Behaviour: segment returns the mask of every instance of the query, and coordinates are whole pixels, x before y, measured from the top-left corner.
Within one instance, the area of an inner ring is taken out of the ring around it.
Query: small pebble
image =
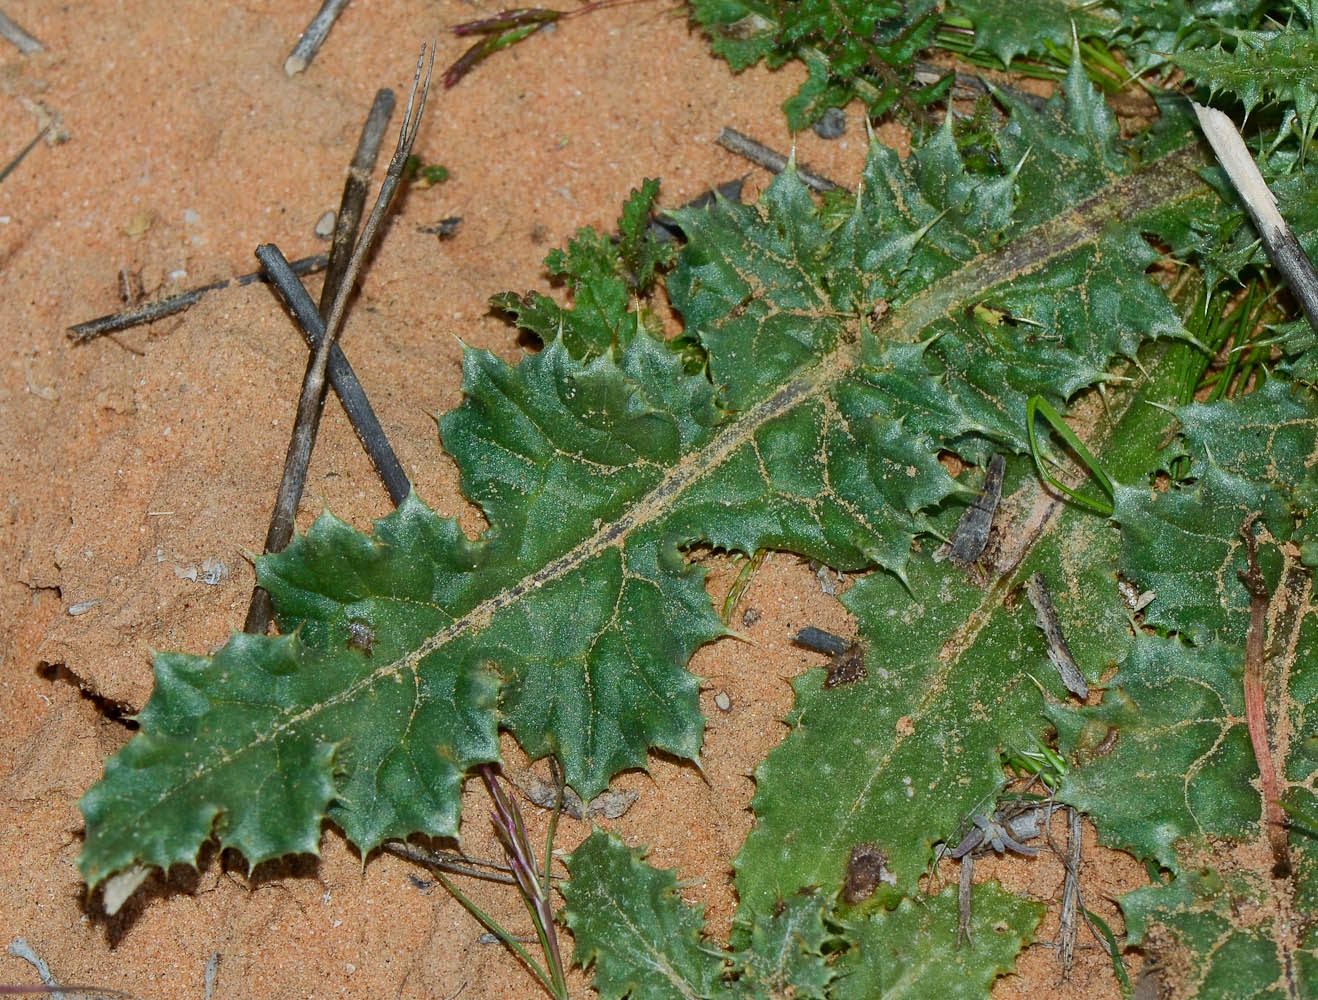
[[[98,599],[93,599],[74,604],[68,607],[67,612],[70,616],[79,616],[89,611],[97,606],[102,602]]]
[[[716,706],[720,711],[729,712],[732,706],[731,700],[726,692],[720,691],[715,695],[714,701]]]
[[[317,222],[314,229],[314,235],[318,238],[323,239],[327,239],[331,238],[334,232],[337,220],[336,214],[333,210],[329,210],[322,215]]]
[[[846,117],[840,108],[829,108],[823,115],[812,127],[813,131],[821,138],[827,140],[833,140],[839,138],[846,132]]]

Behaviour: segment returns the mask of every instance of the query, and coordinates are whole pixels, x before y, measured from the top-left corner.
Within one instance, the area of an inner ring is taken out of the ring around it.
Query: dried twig
[[[355,373],[339,345],[335,344],[331,348],[327,371],[330,384],[338,396],[358,438],[385,486],[395,507],[410,493],[411,485]],[[277,247],[273,245],[263,245],[257,249],[257,254],[268,274],[271,282],[278,290],[292,312],[309,347],[314,353],[324,335],[324,324],[310,297]]]
[[[1073,965],[1078,932],[1077,911],[1080,905],[1079,872],[1083,840],[1082,815],[1072,807],[1066,807],[1068,826],[1068,836],[1067,849],[1064,858],[1065,873],[1059,923],[1060,951],[1063,981],[1069,978]]]
[[[68,336],[77,343],[84,343],[103,335],[120,331],[157,320],[183,311],[195,304],[209,292],[232,286],[244,286],[265,278],[261,270],[238,277],[205,285],[138,308],[96,318],[68,328]],[[328,255],[320,254],[293,261],[289,266],[296,275],[303,276],[323,270],[328,263]]]
[[[311,349],[303,379],[309,378],[325,328],[323,322],[343,283],[358,231],[368,185],[395,102],[393,91],[382,87],[376,94],[365,123],[345,181],[318,311],[295,276],[288,272],[286,262],[277,247],[268,244],[258,248],[256,255],[294,314]],[[347,359],[335,343],[326,370],[359,439],[397,506],[411,487]],[[268,628],[274,612],[268,592],[259,586],[254,587],[244,628],[249,634],[263,634]],[[275,508],[268,531],[267,546],[275,535],[279,507]]]
[[[1281,803],[1281,793],[1269,738],[1266,711],[1264,672],[1265,664],[1265,641],[1270,594],[1257,560],[1257,543],[1252,529],[1258,515],[1250,515],[1239,529],[1246,545],[1248,568],[1236,574],[1250,595],[1250,622],[1247,630],[1243,685],[1247,728],[1260,774],[1260,783],[1263,800],[1263,818],[1274,861],[1273,876],[1279,878],[1289,877],[1291,871],[1287,825]]]
[[[347,0],[324,0],[320,9],[304,31],[287,58],[284,65],[285,73],[291,77],[305,70],[314,58],[342,10],[347,4]]]
[[[1071,652],[1062,630],[1046,579],[1042,573],[1035,573],[1028,578],[1026,585],[1028,599],[1036,611],[1036,623],[1045,636],[1048,657],[1055,667],[1068,691],[1082,699],[1088,698],[1088,685]]]
[[[518,884],[512,874],[512,867],[504,863],[474,858],[461,854],[430,851],[402,841],[390,841],[383,844],[383,850],[396,856],[436,869],[503,884]]]
[[[342,283],[357,235],[371,174],[375,167],[382,142],[395,106],[395,96],[390,88],[382,88],[377,91],[360,136],[345,182],[331,246],[329,262],[318,306],[320,317],[325,319]]]
[[[44,50],[39,41],[2,12],[0,12],[0,36],[12,43],[25,55]]]
[[[959,884],[958,889],[958,924],[957,943],[958,949],[962,943],[971,944],[970,926],[971,916],[973,880],[973,869],[974,861],[972,853],[966,853],[960,860]]]
[[[296,509],[300,499],[323,406],[329,355],[341,327],[349,294],[373,245],[402,177],[406,161],[414,144],[424,112],[433,64],[433,46],[427,63],[427,50],[423,45],[397,146],[364,231],[353,252],[343,281],[336,293],[325,324],[325,334],[313,355],[306,372],[280,486],[265,545],[266,553],[281,551],[291,538]],[[255,593],[244,631],[252,632],[259,623],[258,599]]]
[[[49,132],[58,119],[53,117],[38,132],[31,141],[10,160],[0,171],[0,182],[4,181]]]
[[[1289,226],[1278,211],[1275,199],[1232,120],[1221,112],[1192,102],[1201,128],[1245,206],[1273,262],[1285,278],[1314,330],[1318,332],[1318,274]]]
[[[714,141],[726,149],[771,172],[776,174],[785,169],[788,163],[787,157],[734,129],[724,126]],[[841,186],[829,179],[813,172],[798,164],[795,171],[803,183],[813,191],[821,193],[840,189]]]

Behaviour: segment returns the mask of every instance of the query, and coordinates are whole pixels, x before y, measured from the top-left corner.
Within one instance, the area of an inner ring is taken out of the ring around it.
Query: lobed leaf
[[[710,997],[720,985],[724,959],[701,944],[702,911],[681,902],[674,872],[654,870],[640,859],[641,852],[631,850],[609,835],[596,829],[570,856],[567,865],[571,878],[561,889],[566,902],[565,919],[575,941],[574,960],[586,970],[594,969],[593,983],[603,1000],[670,1000]]]
[[[1031,939],[1044,907],[1004,892],[992,883],[975,887],[969,945],[957,943],[957,893],[953,887],[930,899],[904,899],[897,908],[845,923],[841,935],[830,930],[825,897],[813,892],[793,895],[760,914],[746,931],[746,947],[723,952],[699,940],[701,909],[681,902],[674,873],[651,868],[613,837],[596,830],[566,861],[572,878],[562,889],[567,902],[566,919],[576,941],[576,960],[594,974],[594,987],[605,1000],[669,1000],[742,1000],[793,997],[803,1000],[899,1000],[904,997],[987,998],[992,981],[1011,970],[1018,953]]]
[[[958,942],[957,890],[951,886],[932,898],[905,898],[894,910],[878,912],[847,930],[855,935],[856,946],[838,962],[838,987],[832,995],[838,1000],[901,1000],[905,998],[944,997],[960,1000],[988,997],[994,980],[1012,971],[1018,953],[1032,941],[1045,907],[1005,891],[992,882],[974,886],[968,942]]]
[[[1228,93],[1240,101],[1247,115],[1261,104],[1274,103],[1297,116],[1303,146],[1307,146],[1318,124],[1318,85],[1312,70],[1318,55],[1318,25],[1313,21],[1308,4],[1297,2],[1290,6],[1290,25],[1279,30],[1242,30],[1230,32],[1219,46],[1192,49],[1171,55],[1171,61],[1214,94]]]
[[[1318,401],[1275,376],[1261,389],[1239,400],[1186,406],[1179,411],[1180,439],[1166,454],[1189,459],[1193,483],[1160,492],[1146,488],[1118,488],[1115,518],[1123,534],[1123,575],[1157,592],[1145,621],[1179,632],[1179,637],[1140,636],[1097,707],[1050,707],[1065,752],[1077,751],[1083,763],[1064,777],[1057,797],[1091,814],[1102,841],[1159,864],[1172,878],[1123,897],[1130,943],[1142,942],[1158,962],[1177,969],[1177,989],[1201,997],[1311,997],[1318,950],[1311,917],[1318,909],[1314,832],[1300,819],[1290,825],[1291,873],[1245,858],[1267,840],[1256,757],[1246,728],[1243,678],[1249,599],[1236,573],[1244,567],[1241,521],[1252,521],[1270,594],[1263,647],[1268,750],[1281,770],[1284,800],[1301,817],[1309,815],[1318,768],[1318,723],[1312,710],[1318,691],[1318,620],[1312,602],[1312,574],[1295,542],[1304,540]]]
[[[203,822],[178,823],[175,801],[212,820],[221,839],[245,808],[263,823],[273,801],[251,800],[251,771],[271,758],[288,772],[324,773],[331,748],[335,767],[272,821],[282,834],[268,850],[298,849],[315,841],[322,815],[337,823],[361,850],[415,832],[449,836],[457,829],[457,781],[473,765],[494,758],[494,732],[502,726],[532,755],[560,758],[568,781],[585,798],[600,792],[615,772],[644,765],[650,747],[697,758],[704,721],[685,666],[695,648],[725,632],[683,550],[698,543],[750,553],[763,548],[788,549],[842,569],[881,567],[905,577],[914,540],[969,493],[937,461],[940,448],[976,461],[998,448],[1023,452],[1024,401],[1042,394],[1059,407],[1147,338],[1181,334],[1175,311],[1143,272],[1154,254],[1137,234],[1201,192],[1194,153],[1179,151],[1138,170],[1119,151],[1113,119],[1078,69],[1043,113],[1017,107],[999,145],[1019,155],[1017,169],[1001,176],[974,175],[946,133],[904,163],[876,145],[850,213],[816,207],[792,170],[772,184],[758,207],[721,203],[679,216],[690,241],[668,284],[708,368],[688,375],[681,355],[638,325],[633,312],[630,335],[597,316],[599,298],[577,303],[586,330],[573,342],[564,334],[512,367],[484,351],[466,351],[462,405],[440,420],[466,495],[479,504],[491,527],[476,540],[411,499],[367,536],[327,518],[283,553],[259,561],[290,654],[267,642],[238,647],[291,675],[256,721],[236,722],[225,703],[231,674],[198,663],[186,706],[163,687],[144,712],[145,727],[89,798],[84,871],[93,884],[130,863],[191,858],[212,829]],[[975,787],[983,791],[991,742],[1022,733],[1032,694],[968,744]],[[197,737],[184,773],[147,751],[176,724]],[[641,208],[628,209],[623,244],[635,253]],[[930,827],[900,861],[908,885]],[[965,799],[953,796],[929,817],[939,826]],[[970,701],[952,703],[948,724],[963,718]],[[1058,294],[1085,282],[1085,296]]]
[[[1197,643],[1222,638],[1243,646],[1248,616],[1248,597],[1235,574],[1245,569],[1245,555],[1239,531],[1247,516],[1259,513],[1275,538],[1287,540],[1296,528],[1296,514],[1289,504],[1294,486],[1303,479],[1318,427],[1318,407],[1309,393],[1298,393],[1285,380],[1275,379],[1238,402],[1189,405],[1177,411],[1181,424],[1179,444],[1165,456],[1190,458],[1192,482],[1160,491],[1151,485],[1121,486],[1116,490],[1114,520],[1121,526],[1123,538],[1122,576],[1143,590],[1152,590],[1157,597],[1145,612],[1146,624],[1183,633]],[[1271,585],[1276,583],[1280,561],[1265,547],[1262,567]]]
[[[865,2],[861,0],[691,0],[691,16],[709,38],[712,50],[738,72],[764,59],[772,69],[795,57],[805,63],[809,76],[799,93],[784,105],[790,128],[796,132],[816,122],[828,108],[845,106],[853,97],[862,100],[875,117],[905,98],[912,85],[911,67],[917,54],[932,43],[937,7],[931,0]]]

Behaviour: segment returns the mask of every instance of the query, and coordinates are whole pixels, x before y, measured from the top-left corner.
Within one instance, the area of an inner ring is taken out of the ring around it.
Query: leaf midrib
[[[667,516],[687,489],[718,468],[767,423],[824,394],[861,363],[860,317],[852,316],[852,328],[836,348],[764,400],[744,412],[704,446],[670,468],[660,482],[616,519],[543,567],[479,603],[400,658],[383,665],[333,695],[275,723],[250,742],[233,749],[162,793],[156,802],[164,802],[176,792],[321,713],[343,705],[380,682],[410,670],[415,676],[423,659],[463,635],[484,630],[497,613],[544,586],[561,579],[613,545],[622,545],[632,533]],[[1203,162],[1198,147],[1190,144],[1130,174],[1121,175],[1072,209],[1035,225],[995,251],[980,255],[889,311],[878,321],[873,334],[886,340],[912,342],[931,324],[961,306],[969,305],[999,284],[1028,274],[1088,242],[1096,241],[1109,221],[1130,219],[1209,189],[1192,171]]]

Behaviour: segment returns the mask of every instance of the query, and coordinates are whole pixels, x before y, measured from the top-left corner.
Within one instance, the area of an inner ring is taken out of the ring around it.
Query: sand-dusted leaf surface
[[[456,833],[459,780],[472,765],[495,758],[497,729],[508,728],[532,756],[558,755],[571,786],[590,797],[621,769],[644,765],[649,748],[697,758],[703,726],[687,661],[696,647],[724,633],[684,549],[700,542],[731,550],[788,549],[843,569],[881,568],[907,579],[912,544],[942,507],[973,495],[937,462],[940,448],[980,461],[995,449],[1023,452],[1025,399],[1039,394],[1061,406],[1152,337],[1180,335],[1176,313],[1144,271],[1157,255],[1140,236],[1140,219],[1201,195],[1190,154],[1177,152],[1138,170],[1119,151],[1114,117],[1079,70],[1042,113],[1018,106],[999,140],[1011,169],[989,176],[968,173],[946,129],[907,162],[874,145],[859,193],[820,208],[790,170],[753,207],[727,203],[677,217],[689,235],[667,290],[707,358],[700,370],[638,322],[600,337],[551,338],[543,350],[512,366],[483,351],[466,352],[462,404],[441,420],[442,439],[491,527],[473,539],[413,497],[366,536],[327,516],[284,552],[259,563],[285,638],[237,637],[210,661],[162,656],[142,729],[83,802],[89,830],[81,865],[91,885],[131,864],[163,867],[191,858],[211,834],[256,861],[314,847],[326,814],[366,851],[388,837]],[[296,808],[251,788],[274,788],[300,774]],[[644,269],[634,220],[619,264]]]

